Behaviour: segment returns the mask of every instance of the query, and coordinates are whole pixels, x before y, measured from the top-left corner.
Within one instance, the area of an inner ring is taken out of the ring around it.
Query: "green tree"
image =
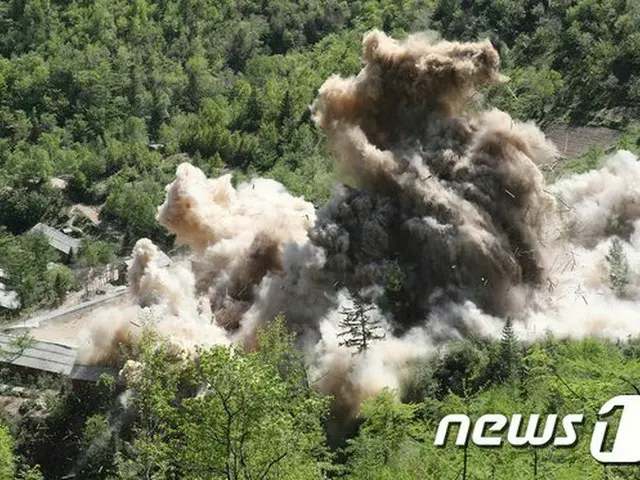
[[[92,241],[86,238],[82,240],[80,252],[78,256],[78,261],[83,264],[89,267],[95,267],[108,264],[113,260],[118,246],[110,242],[100,241]]]
[[[79,462],[78,472],[82,478],[93,479],[99,479],[108,478],[116,473],[116,469],[114,455],[116,451],[116,435],[117,429],[110,425],[105,415],[101,413],[97,413],[90,416],[86,419],[81,442],[81,446],[82,456]]]
[[[322,478],[326,460],[326,452],[322,446],[324,434],[321,423],[327,411],[327,402],[296,379],[297,388],[292,390],[292,380],[300,377],[289,368],[293,353],[288,354],[281,334],[263,334],[263,346],[254,354],[222,346],[198,351],[197,362],[188,365],[176,361],[175,352],[166,344],[157,344],[158,339],[148,340],[143,349],[143,367],[136,387],[140,393],[135,402],[140,413],[140,420],[135,439],[131,446],[136,455],[122,461],[123,469],[134,475],[172,475],[179,471],[181,478]]]
[[[339,324],[341,331],[338,336],[347,338],[339,343],[350,348],[355,347],[358,353],[366,352],[372,342],[385,338],[385,333],[380,333],[381,325],[381,321],[376,319],[372,320],[367,313],[375,308],[373,305],[366,305],[360,298],[356,298],[353,307],[343,307],[340,312],[344,317]]]
[[[168,235],[158,224],[156,220],[157,206],[161,204],[163,199],[162,188],[151,179],[144,179],[138,181],[115,185],[106,202],[101,212],[101,217],[114,223],[124,231],[126,236],[125,242],[133,244],[138,238],[146,237],[161,245],[168,245],[170,241]]]
[[[410,437],[411,433],[413,416],[416,406],[403,404],[398,401],[393,392],[385,390],[377,396],[364,402],[361,409],[360,414],[364,419],[364,423],[360,427],[358,434],[354,439],[348,441],[347,451],[351,458],[350,469],[354,478],[367,478],[372,469],[388,465],[394,455],[398,454],[399,450]]]
[[[75,287],[77,283],[76,277],[72,270],[63,265],[58,264],[49,268],[47,273],[50,284],[50,287],[55,297],[55,301],[59,304],[63,302],[66,297],[67,293]]]
[[[630,281],[630,267],[624,250],[624,246],[621,240],[617,237],[612,240],[605,260],[608,262],[609,280],[611,288],[617,296],[623,296]]]
[[[499,363],[499,367],[500,371],[499,376],[502,381],[509,382],[515,379],[519,372],[521,355],[516,335],[515,334],[511,317],[507,317],[502,331],[502,335],[500,340]]]
[[[9,430],[5,425],[0,425],[0,478],[8,480],[14,478],[15,471],[15,467],[13,453],[13,449],[14,443]]]
[[[17,476],[17,480],[44,480],[44,477],[42,473],[39,465],[31,466],[23,465],[20,469]]]
[[[443,398],[450,393],[460,396],[474,394],[492,382],[499,367],[496,362],[499,356],[495,343],[474,339],[449,344],[444,353],[435,358],[433,368],[433,377],[436,383],[435,391],[438,398]]]
[[[8,348],[0,348],[0,357],[4,362],[10,363],[22,356],[25,351],[35,345],[36,341],[28,331],[20,335],[13,337],[8,344]]]
[[[42,235],[31,234],[18,237],[0,232],[0,267],[7,273],[8,277],[6,284],[7,288],[16,291],[19,295],[22,307],[26,308],[46,303],[51,299],[52,285],[50,280],[48,267],[49,263],[57,259],[57,255],[50,246],[47,239]]]
[[[60,193],[47,185],[7,188],[0,188],[0,203],[2,207],[0,211],[0,226],[6,226],[9,231],[15,234],[21,234],[34,226],[39,222],[50,220],[56,220],[65,209],[65,203]]]

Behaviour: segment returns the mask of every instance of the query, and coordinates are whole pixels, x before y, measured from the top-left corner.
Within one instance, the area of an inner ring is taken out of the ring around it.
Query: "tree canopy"
[[[291,192],[319,205],[327,200],[335,169],[308,109],[322,83],[332,74],[350,75],[360,71],[362,34],[375,27],[397,37],[428,29],[449,40],[490,39],[500,51],[503,70],[512,83],[482,91],[486,103],[545,126],[554,122],[602,125],[626,130],[620,146],[640,151],[640,2],[631,0],[263,0],[7,0],[0,3],[0,263],[6,288],[15,291],[24,310],[59,304],[77,284],[83,269],[96,269],[128,251],[142,235],[169,250],[174,240],[154,219],[178,164],[188,160],[209,175],[232,171],[239,180],[259,175],[281,181]],[[319,394],[308,377],[304,355],[278,318],[263,333],[255,351],[220,346],[188,355],[149,333],[144,338],[126,390],[112,377],[71,389],[64,381],[32,380],[42,396],[34,399],[22,391],[18,413],[0,426],[0,478],[153,478],[299,479],[337,477],[358,479],[531,478],[637,478],[637,467],[603,467],[588,455],[588,441],[599,405],[617,394],[639,393],[640,341],[559,340],[550,336],[528,346],[519,342],[509,322],[500,341],[476,338],[450,344],[446,350],[407,365],[406,382],[397,392],[386,390],[364,402],[357,417],[346,425],[331,423],[331,399]],[[464,412],[475,420],[484,413],[559,414],[584,413],[587,419],[576,449],[524,448],[433,447],[438,421],[446,414]],[[83,242],[77,258],[64,260],[43,237],[27,233],[39,221],[70,232]],[[362,308],[345,312],[344,331],[352,346],[362,350],[377,337]],[[407,306],[404,284],[411,274],[396,266],[390,269],[385,290],[386,307],[400,314]],[[621,243],[613,243],[608,256],[611,287],[624,297],[629,267]],[[72,206],[92,207],[100,219],[76,227]],[[579,172],[597,165],[599,156],[593,153],[568,167]],[[12,385],[17,379],[2,371],[2,384]],[[332,427],[346,442],[328,441]]]

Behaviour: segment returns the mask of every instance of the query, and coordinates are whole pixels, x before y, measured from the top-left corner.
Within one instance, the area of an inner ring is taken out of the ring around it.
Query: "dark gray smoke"
[[[401,330],[424,321],[433,308],[444,303],[471,301],[492,315],[506,315],[512,307],[508,294],[513,286],[524,284],[538,285],[545,274],[540,257],[540,237],[543,215],[551,203],[545,191],[542,176],[533,162],[552,160],[554,149],[539,132],[513,122],[508,116],[497,111],[468,116],[468,102],[477,87],[502,81],[497,53],[489,41],[475,44],[440,43],[433,45],[415,38],[399,43],[378,32],[372,32],[364,38],[365,67],[355,79],[330,78],[323,86],[315,108],[317,123],[323,127],[347,174],[356,188],[347,188],[319,214],[317,223],[310,233],[311,241],[327,251],[327,267],[352,293],[371,286],[386,286],[393,275],[403,278],[401,290],[393,295],[401,300],[399,305],[387,303],[386,308],[394,314],[395,326]]]

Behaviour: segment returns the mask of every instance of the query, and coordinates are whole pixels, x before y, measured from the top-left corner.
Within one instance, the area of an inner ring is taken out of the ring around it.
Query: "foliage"
[[[606,259],[608,263],[609,275],[609,280],[611,288],[616,295],[620,296],[624,295],[626,288],[630,281],[630,267],[624,250],[624,246],[621,240],[617,236],[611,242]]]
[[[372,305],[367,305],[359,298],[355,298],[353,307],[349,308],[343,307],[340,312],[344,317],[339,324],[341,331],[337,336],[346,338],[339,343],[350,348],[355,346],[357,353],[366,352],[372,342],[378,340],[385,339],[385,333],[379,333],[381,326],[381,321],[377,319],[373,319],[367,314],[375,307]]]
[[[0,230],[0,267],[7,274],[6,289],[18,292],[22,308],[34,307],[51,301],[54,292],[51,274],[48,267],[49,263],[57,259],[57,254],[49,245],[48,241],[43,235],[37,234],[14,236]]]
[[[434,362],[433,377],[436,381],[435,392],[438,398],[443,398],[450,393],[461,396],[467,394],[474,394],[496,379],[496,375],[500,371],[499,364],[500,359],[497,346],[490,342],[479,341],[474,339],[469,341],[455,343],[448,347],[444,354],[436,358]]]
[[[636,2],[618,2],[614,0],[561,0],[541,3],[529,0],[437,2],[431,27],[442,33],[445,38],[471,40],[481,37],[489,37],[500,47],[505,73],[514,80],[510,89],[492,89],[488,94],[488,100],[501,108],[506,107],[521,119],[534,119],[540,121],[568,121],[574,123],[589,121],[618,127],[637,117],[640,98],[638,60],[640,56],[640,38],[637,34],[640,18]]]
[[[3,188],[0,182],[0,203],[2,207],[0,211],[0,226],[5,226],[11,233],[18,234],[23,233],[41,221],[51,220],[55,221],[64,209],[64,201],[59,191],[55,190],[48,186]]]
[[[110,425],[106,416],[101,413],[97,413],[89,416],[86,420],[80,443],[82,454],[79,463],[79,475],[83,478],[104,478],[115,473],[114,454],[116,450],[116,440],[115,429]]]
[[[112,243],[98,240],[94,241],[85,238],[82,242],[81,250],[78,256],[78,262],[89,267],[95,267],[109,264],[113,259],[118,247]]]
[[[168,241],[168,235],[158,224],[156,220],[157,205],[162,204],[162,190],[160,186],[148,180],[123,184],[115,188],[113,193],[109,195],[101,213],[102,218],[116,222],[125,233],[126,243],[131,244],[139,238],[148,237],[161,245],[166,245]]]
[[[26,350],[33,347],[36,341],[28,331],[20,335],[13,337],[8,344],[8,348],[0,348],[0,359],[8,363],[10,363],[21,356]]]
[[[0,425],[0,478],[5,479],[13,478],[15,470],[15,467],[13,455],[13,447],[14,443],[9,430],[5,425]]]
[[[299,354],[293,351],[281,323],[277,321],[273,330],[263,334],[259,351],[252,353],[220,346],[207,350],[199,350],[196,362],[176,362],[176,351],[168,344],[147,339],[143,348],[143,367],[138,385],[139,392],[145,392],[134,400],[141,417],[130,452],[122,462],[121,472],[134,476],[143,474],[162,477],[177,475],[184,478],[322,478],[327,453],[322,441],[324,436],[321,422],[327,411],[327,402],[312,391],[300,378],[301,370],[295,366]]]
[[[143,338],[140,376],[135,380],[133,397],[128,397],[129,415],[117,407],[115,381],[107,381],[58,396],[46,418],[32,418],[21,425],[18,452],[41,464],[44,477],[54,478],[74,469],[81,478],[253,478],[321,478],[329,472],[342,469],[345,478],[361,479],[470,478],[523,478],[553,474],[557,478],[604,478],[602,466],[589,455],[589,439],[600,405],[617,394],[634,394],[640,385],[637,367],[637,338],[622,342],[595,340],[560,340],[548,336],[526,347],[516,381],[505,382],[504,376],[496,374],[496,366],[511,349],[513,337],[506,325],[502,341],[473,340],[451,345],[446,354],[425,359],[416,378],[431,395],[412,402],[401,402],[394,391],[386,390],[362,403],[359,428],[340,452],[342,466],[332,465],[321,424],[326,418],[328,403],[308,386],[303,354],[293,346],[294,337],[287,333],[285,321],[279,317],[259,335],[259,346],[253,353],[221,346],[199,351],[196,357],[186,356],[178,349],[147,332]],[[579,427],[579,444],[573,449],[503,447],[498,448],[456,447],[451,440],[445,447],[432,446],[438,422],[448,413],[467,413],[474,420],[488,412],[512,415],[584,413],[586,419]],[[609,469],[610,478],[632,478],[633,466]],[[63,448],[51,459],[51,441]],[[455,362],[461,367],[457,380],[451,376]]]
[[[7,277],[4,281],[7,289],[18,293],[22,309],[59,304],[63,301],[67,293],[77,285],[75,274],[68,267],[54,262],[59,259],[58,253],[51,248],[46,238],[40,234],[31,234],[19,236],[15,236],[0,230],[0,267]]]
[[[604,152],[598,148],[593,148],[580,157],[568,159],[560,168],[553,171],[550,179],[550,182],[563,176],[567,176],[575,174],[581,174],[601,167],[604,160],[606,158]]]
[[[372,470],[388,465],[392,457],[409,437],[415,406],[399,403],[391,391],[385,390],[378,396],[364,403],[361,410],[361,414],[365,421],[360,427],[358,436],[350,441],[347,450],[352,460],[350,467],[354,478],[366,478]]]
[[[50,264],[60,259],[43,237],[25,233],[39,221],[58,226],[69,223],[68,208],[76,201],[102,207],[100,236],[86,233],[78,264],[92,268],[108,263],[119,247],[124,254],[139,237],[147,237],[167,248],[174,240],[154,219],[178,164],[188,160],[211,176],[230,169],[239,180],[259,175],[276,179],[294,193],[318,204],[326,200],[335,177],[334,166],[308,110],[320,86],[332,74],[350,75],[360,70],[361,33],[375,27],[398,37],[417,30],[438,30],[447,39],[470,40],[489,37],[500,48],[502,64],[512,83],[485,90],[486,104],[507,110],[519,119],[623,126],[640,116],[640,2],[611,0],[460,0],[345,0],[311,1],[112,0],[78,1],[19,0],[0,3],[0,268],[7,274],[6,287],[17,292],[27,311],[61,301],[75,281],[68,268]],[[196,361],[177,356],[173,347],[148,336],[143,340],[141,382],[126,412],[121,411],[113,381],[51,395],[45,416],[27,416],[18,420],[16,457],[42,467],[18,471],[18,478],[60,478],[72,471],[79,478],[269,478],[318,478],[333,470],[323,430],[328,401],[309,387],[303,355],[294,346],[281,318],[262,333],[255,353],[223,347],[199,351]],[[637,377],[638,342],[560,341],[549,337],[523,349],[507,324],[501,342],[472,338],[410,364],[401,404],[389,390],[363,404],[360,430],[341,453],[347,476],[366,479],[461,478],[630,478],[630,467],[605,471],[589,457],[584,434],[577,449],[523,449],[433,448],[432,439],[439,417],[452,412],[551,413],[585,412],[592,426],[595,408],[616,393],[629,393],[640,381]],[[343,342],[362,351],[381,335],[361,303],[343,314]],[[406,271],[390,265],[385,293],[389,309],[402,311]],[[621,246],[612,245],[608,256],[613,289],[623,295],[629,269]],[[594,151],[565,163],[563,173],[583,172],[600,165],[602,152]],[[638,122],[627,125],[619,147],[640,151]],[[0,457],[12,454],[0,431]],[[52,185],[52,177],[69,180],[65,189]],[[118,246],[96,238],[117,239]]]
[[[561,479],[582,478],[633,478],[635,467],[605,468],[589,455],[589,443],[597,412],[604,402],[617,395],[635,393],[640,380],[635,363],[623,354],[629,344],[590,339],[580,340],[559,340],[548,337],[528,347],[523,359],[522,380],[517,383],[504,384],[497,378],[474,390],[463,386],[458,393],[451,392],[438,399],[427,398],[417,404],[400,405],[390,392],[382,392],[379,397],[365,403],[361,412],[364,421],[357,436],[349,442],[349,477],[370,479],[459,478],[544,478],[548,476]],[[565,415],[571,413],[583,413],[586,419],[578,431],[578,445],[574,448],[560,449],[549,446],[537,448],[516,448],[504,445],[498,448],[481,448],[471,444],[465,447],[456,447],[451,439],[444,447],[434,447],[433,442],[437,426],[441,418],[450,413],[468,413],[474,422],[480,416],[489,412],[503,414],[510,418],[515,412],[527,416],[533,413]],[[476,348],[490,355],[500,351],[487,344],[476,344]],[[442,392],[447,378],[436,377]]]
[[[46,415],[27,415],[20,417],[17,426],[18,433],[16,453],[29,460],[30,465],[39,465],[44,478],[61,478],[77,467],[81,470],[87,459],[96,461],[92,450],[83,450],[90,435],[87,431],[87,424],[94,425],[98,422],[89,418],[98,414],[106,415],[114,403],[115,397],[115,390],[112,382],[102,380],[95,384],[84,382],[75,385],[71,391],[68,387],[68,382],[63,382],[56,394],[47,397]],[[110,471],[106,468],[102,468],[101,475],[90,477],[83,474],[82,478],[106,478]],[[29,474],[36,475],[35,470]],[[113,454],[108,457],[112,460]]]
[[[57,264],[52,266],[48,270],[48,282],[58,304],[63,302],[68,292],[76,286],[76,278],[73,272],[67,267],[63,265]]]
[[[500,343],[500,353],[499,376],[502,381],[508,382],[514,380],[519,371],[520,363],[520,352],[516,336],[513,327],[512,319],[508,317],[503,328]]]
[[[616,146],[617,149],[622,149],[630,151],[636,154],[636,155],[640,154],[640,123],[634,122],[629,125],[623,130],[623,134],[621,138],[618,142]]]
[[[30,466],[23,465],[20,469],[17,476],[17,480],[44,480],[44,477],[39,466],[40,465]]]

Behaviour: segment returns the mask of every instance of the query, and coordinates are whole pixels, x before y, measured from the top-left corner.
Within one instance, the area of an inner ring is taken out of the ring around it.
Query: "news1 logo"
[[[445,416],[439,423],[434,442],[434,446],[445,446],[451,425],[457,424],[459,428],[455,443],[458,447],[468,445],[470,432],[473,444],[482,447],[500,447],[504,439],[499,434],[507,428],[506,442],[513,446],[545,447],[552,444],[559,447],[570,447],[575,445],[578,439],[576,427],[584,422],[584,414],[571,414],[563,417],[560,423],[562,431],[558,432],[558,415],[547,415],[544,427],[540,428],[540,415],[536,414],[530,415],[524,428],[522,414],[513,414],[510,421],[504,414],[487,414],[480,417],[473,426],[470,418],[463,414],[454,414]],[[640,464],[640,446],[637,441],[638,432],[640,432],[640,395],[623,395],[612,398],[603,405],[597,413],[602,417],[609,415],[619,408],[623,408],[611,450],[604,451],[605,439],[609,425],[606,421],[597,421],[594,427],[590,443],[590,454],[602,464]]]

